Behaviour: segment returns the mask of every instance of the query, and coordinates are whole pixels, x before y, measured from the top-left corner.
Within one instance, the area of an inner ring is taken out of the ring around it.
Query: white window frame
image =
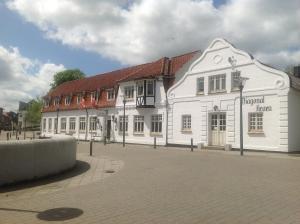
[[[48,118],[48,132],[52,132],[52,118]]]
[[[204,94],[204,77],[199,77],[201,78],[197,78],[197,94],[200,94],[198,95],[203,94]],[[203,88],[200,88],[200,84],[201,82],[201,87]]]
[[[123,117],[125,116],[119,116],[119,133],[122,134],[123,132]],[[125,118],[125,132],[127,135],[128,131],[128,115],[126,115]]]
[[[144,134],[144,116],[140,115],[134,115],[133,128],[134,126],[134,134]]]
[[[125,99],[130,100],[132,100],[134,97],[134,86],[125,86],[124,89],[124,93]]]
[[[82,94],[78,94],[77,97],[77,104],[80,104],[81,100],[82,102],[83,95]]]
[[[86,130],[86,117],[79,117],[79,132],[85,132]]]
[[[157,134],[161,135],[162,133],[162,114],[155,114],[157,115],[152,115],[151,118],[151,134]]]
[[[96,101],[96,95],[97,95],[95,91],[93,92],[91,92],[91,96],[90,100],[91,102]]]
[[[144,87],[144,81],[138,81],[136,85],[137,91],[136,89],[136,93],[138,97],[143,96],[144,96],[144,90],[145,92]],[[142,93],[140,94],[139,90],[140,86],[142,90]]]
[[[70,117],[69,120],[69,132],[71,133],[75,133],[76,131],[76,117]]]
[[[65,105],[70,105],[72,97],[70,96],[66,96],[65,99]]]
[[[97,117],[95,116],[90,116],[89,121],[89,128],[90,132],[96,132],[97,128]]]
[[[183,115],[182,116],[182,131],[187,132],[191,132],[191,127],[192,123],[191,116],[190,114],[185,114]]]
[[[231,73],[231,90],[236,91],[234,90],[239,90],[239,82],[236,80],[240,80],[239,79],[241,75],[241,72],[239,71],[235,71]]]
[[[209,93],[218,93],[225,92],[226,90],[226,74],[221,74],[217,75],[214,75],[209,77]]]
[[[48,99],[44,100],[44,105],[45,107],[49,107],[49,103],[50,101],[51,100]]]
[[[155,94],[155,81],[153,80],[147,80],[146,85],[146,96],[154,96]],[[148,84],[151,83],[152,83],[152,87],[151,90],[152,88],[152,92],[150,95],[148,91],[150,90]]]
[[[54,106],[59,105],[60,98],[59,97],[55,97],[54,102]]]
[[[107,92],[107,100],[110,101],[114,100],[115,98],[115,93],[114,89],[108,89]]]
[[[248,132],[251,133],[262,133],[264,132],[263,125],[263,112],[249,112],[248,115]]]
[[[67,121],[66,117],[61,117],[60,120],[60,132],[66,132],[67,122]]]
[[[46,127],[47,119],[45,118],[43,118],[43,131],[46,132]]]

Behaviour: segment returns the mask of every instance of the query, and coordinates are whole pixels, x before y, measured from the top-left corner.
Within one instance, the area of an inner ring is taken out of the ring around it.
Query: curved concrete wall
[[[0,141],[0,186],[11,183],[43,177],[49,175],[58,173],[71,168],[76,164],[76,148],[77,146],[75,138],[68,136],[56,136],[50,139],[25,140],[13,141]]]

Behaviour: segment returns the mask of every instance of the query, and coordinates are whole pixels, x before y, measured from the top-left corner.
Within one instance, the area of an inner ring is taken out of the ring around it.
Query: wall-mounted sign
[[[252,105],[250,106],[256,105],[256,110],[257,112],[272,111],[272,106],[268,105],[269,106],[262,105],[260,105],[265,103],[265,99],[264,96],[260,96],[262,97],[243,97],[243,102],[242,102],[243,104]]]

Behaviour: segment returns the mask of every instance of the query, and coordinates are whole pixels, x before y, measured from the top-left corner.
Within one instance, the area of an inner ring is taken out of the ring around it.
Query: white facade
[[[185,74],[174,86],[170,88],[167,94],[169,103],[168,142],[176,144],[189,144],[192,137],[196,144],[202,144],[206,146],[223,146],[228,144],[235,148],[239,148],[240,130],[240,114],[239,109],[240,101],[239,90],[233,88],[232,72],[236,71],[240,71],[240,76],[248,78],[243,91],[243,116],[244,148],[249,149],[279,151],[289,152],[288,151],[300,150],[299,138],[297,138],[295,133],[299,133],[300,125],[293,122],[299,122],[297,116],[299,112],[300,103],[299,92],[290,88],[290,81],[288,75],[282,72],[266,66],[254,59],[248,54],[235,48],[223,39],[216,39],[212,43],[199,59],[193,63]],[[191,128],[187,131],[182,129],[183,115],[190,115],[191,119]],[[204,83],[204,87],[203,92],[197,92],[197,83],[200,78]],[[228,59],[233,58],[236,60],[235,71]]]
[[[84,124],[88,131],[86,133],[86,129],[80,129],[80,118],[86,120],[87,115],[85,110],[74,110],[54,112],[49,112],[43,113],[42,124],[42,133],[47,136],[55,135],[56,131],[55,125],[57,116],[58,118],[58,126],[57,133],[60,134],[65,133],[82,140],[88,140],[92,138],[96,140],[102,140],[106,137],[108,141],[115,142],[123,142],[123,133],[120,129],[120,125],[123,126],[122,118],[124,111],[123,97],[124,95],[124,87],[133,87],[133,97],[129,99],[126,99],[125,110],[125,117],[127,117],[127,130],[125,133],[125,139],[126,143],[149,144],[154,144],[154,138],[155,136],[157,145],[166,145],[166,96],[162,80],[159,78],[155,80],[155,103],[153,100],[154,108],[136,108],[136,81],[132,81],[120,83],[120,84],[116,100],[116,104],[115,108],[99,109],[88,109],[88,121],[92,116],[97,118],[96,130],[92,131],[90,122]],[[138,132],[134,130],[134,121],[136,115],[142,117],[143,123],[143,128],[140,127]],[[156,132],[152,131],[153,116],[158,116],[162,119],[156,123],[159,123]],[[70,130],[70,122],[72,118],[75,119],[75,131]],[[66,129],[62,123],[65,118],[66,124]]]
[[[189,145],[192,138],[194,145],[199,144],[206,146],[222,146],[229,145],[233,148],[240,148],[240,92],[234,80],[235,75],[248,78],[243,90],[243,126],[244,148],[257,150],[291,152],[300,150],[300,139],[298,135],[300,128],[300,121],[298,117],[300,109],[300,91],[290,88],[290,80],[287,74],[264,65],[245,52],[239,50],[223,39],[215,39],[202,55],[198,54],[181,68],[175,75],[175,83],[166,94],[162,77],[135,80],[119,83],[119,88],[116,94],[116,102],[115,107],[100,109],[88,109],[88,120],[94,119],[94,125],[88,122],[84,125],[79,123],[86,120],[87,115],[85,110],[58,111],[58,133],[70,134],[79,139],[88,140],[92,138],[96,140],[107,140],[113,142],[123,142],[123,127],[126,131],[125,135],[126,143],[153,144],[155,136],[158,145],[175,144]],[[52,135],[56,133],[55,124],[56,112],[43,113],[42,126],[43,135]],[[141,99],[148,102],[146,106],[139,107],[138,82],[144,81],[144,91],[147,91],[148,80],[155,83],[152,97],[145,96]],[[124,106],[123,102],[124,96],[126,100],[125,107],[125,128],[123,124]],[[234,59],[236,63],[233,67],[228,58]],[[74,125],[70,124],[72,119]],[[87,132],[82,127],[87,128]]]

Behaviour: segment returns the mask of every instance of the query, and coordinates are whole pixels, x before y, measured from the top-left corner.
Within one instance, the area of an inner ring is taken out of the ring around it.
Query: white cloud
[[[63,65],[56,65],[51,63],[47,63],[43,64],[37,60],[32,60],[21,55],[18,48],[11,48],[7,49],[0,45],[0,87],[1,91],[0,98],[0,106],[5,108],[7,110],[17,110],[19,100],[27,101],[38,96],[46,94],[48,90],[54,74],[65,69]]]
[[[140,0],[136,1],[124,0],[92,0],[88,1],[76,0],[45,0],[41,1],[29,0],[8,0],[7,4],[9,8],[16,11],[28,21],[34,24],[44,31],[47,37],[53,39],[70,46],[96,52],[102,55],[119,61],[125,64],[133,64],[145,62],[163,56],[174,55],[198,49],[204,50],[215,37],[224,37],[238,47],[247,51],[267,63],[274,64],[279,63],[280,68],[291,61],[300,61],[299,55],[300,31],[300,9],[299,0],[291,0],[287,2],[280,0],[230,0],[219,8],[214,8],[212,0]]]

